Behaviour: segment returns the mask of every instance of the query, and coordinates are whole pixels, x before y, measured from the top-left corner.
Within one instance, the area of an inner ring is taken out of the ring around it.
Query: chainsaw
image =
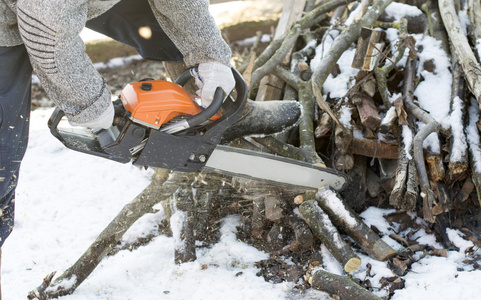
[[[218,88],[215,93],[213,102],[205,109],[198,104],[199,98],[195,95],[189,94],[183,87],[192,77],[190,69],[180,75],[175,82],[149,79],[127,84],[120,94],[118,100],[114,101],[115,113],[113,125],[109,128],[95,131],[75,128],[59,128],[59,123],[66,114],[57,107],[49,119],[48,124],[51,133],[68,148],[73,150],[123,163],[130,163],[139,166],[164,168],[184,172],[193,172],[203,170],[258,180],[269,183],[306,189],[317,189],[328,186],[340,192],[346,185],[347,179],[346,175],[333,169],[271,154],[221,145],[222,134],[239,119],[247,100],[247,86],[241,75],[234,69],[232,70],[236,83],[234,91],[226,98],[222,89]]]

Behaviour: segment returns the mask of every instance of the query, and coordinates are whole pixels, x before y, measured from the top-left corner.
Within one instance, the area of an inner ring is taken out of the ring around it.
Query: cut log
[[[443,181],[445,177],[445,170],[442,157],[439,155],[426,155],[426,160],[429,170],[430,177],[432,181]]]
[[[389,159],[398,159],[399,143],[394,141],[392,142],[354,138],[352,141],[352,153],[354,154],[361,155],[374,158]]]
[[[372,71],[376,65],[378,58],[381,55],[383,44],[379,42],[383,39],[384,32],[380,30],[375,30],[368,28],[362,28],[358,41],[353,61],[351,67],[368,71]]]
[[[386,260],[387,258],[396,253],[397,252],[387,244],[369,227],[363,222],[359,216],[343,203],[343,202],[331,189],[321,189],[316,194],[316,199],[323,211],[327,213],[334,224],[348,234],[368,255],[374,259],[382,261]]]
[[[308,276],[308,281],[313,288],[329,293],[332,296],[337,295],[337,297],[335,298],[346,300],[381,300],[381,298],[375,295],[366,289],[360,286],[354,282],[349,277],[337,275],[320,269],[316,269],[313,275]]]
[[[339,233],[332,223],[329,217],[318,205],[316,201],[312,200],[309,200],[302,203],[299,207],[299,211],[304,219],[312,230],[314,235],[319,239],[342,266],[344,271],[348,273],[357,270],[361,263],[360,259],[349,246],[342,239]]]
[[[469,124],[467,128],[467,136],[469,147],[470,158],[470,162],[472,173],[472,178],[477,192],[478,200],[481,206],[481,142],[479,132],[477,125],[480,120],[480,111],[478,107],[475,107],[474,101],[471,101],[471,105],[469,109]]]
[[[359,104],[356,104],[356,106],[362,125],[369,129],[373,131],[377,130],[381,122],[381,118],[379,112],[379,111],[372,98],[366,94],[362,93],[356,93],[352,96],[358,98]]]
[[[284,215],[284,211],[282,206],[282,202],[277,193],[269,193],[264,196],[265,210],[265,215],[267,219],[273,222],[276,222],[281,221]]]
[[[465,88],[465,81],[462,75],[462,71],[455,54],[452,54],[453,73],[452,96],[450,113],[451,119],[451,137],[449,141],[449,165],[447,173],[447,177],[452,184],[454,182],[466,173],[469,167],[469,161],[467,147],[466,136],[464,131],[466,115],[467,110],[465,106],[465,101],[461,100],[466,97]]]
[[[264,234],[264,232],[266,225],[265,211],[264,198],[263,196],[258,196],[253,198],[253,209],[251,222],[252,228],[251,227],[251,232],[254,238],[258,239],[262,239]]]
[[[293,214],[288,217],[288,223],[293,232],[294,232],[295,240],[290,246],[290,250],[297,253],[303,253],[304,251],[308,251],[312,249],[314,241],[314,238],[310,229],[307,223],[297,215]]]
[[[363,210],[366,198],[367,184],[367,158],[363,156],[354,155],[354,167],[346,173],[349,178],[347,186],[342,193],[343,198],[348,206],[356,210]]]

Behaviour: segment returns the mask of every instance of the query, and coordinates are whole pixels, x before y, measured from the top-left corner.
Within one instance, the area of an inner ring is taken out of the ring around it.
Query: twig
[[[406,110],[424,123],[426,125],[414,136],[414,157],[421,187],[421,195],[423,199],[423,211],[425,220],[432,223],[435,221],[432,211],[432,207],[434,202],[435,197],[430,185],[426,169],[423,150],[423,143],[429,134],[438,131],[441,127],[439,123],[425,111],[420,108],[413,103],[414,77],[414,73],[416,69],[416,60],[408,58],[406,63],[404,85],[404,90],[403,94]]]

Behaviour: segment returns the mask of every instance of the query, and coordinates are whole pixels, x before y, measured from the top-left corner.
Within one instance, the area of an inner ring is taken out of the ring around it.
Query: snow
[[[404,17],[414,17],[418,16],[422,14],[422,11],[418,8],[416,6],[406,5],[402,3],[397,2],[393,2],[387,6],[385,10],[385,13],[390,17],[394,18],[394,22],[398,22]]]
[[[461,99],[457,95],[453,100],[453,110],[450,116],[451,124],[451,131],[453,140],[453,144],[452,151],[450,157],[450,162],[457,162],[461,161],[463,157],[466,153],[467,148],[466,137],[464,133],[463,114],[463,104]]]
[[[413,145],[413,134],[410,128],[406,125],[402,125],[402,135],[404,144],[404,148],[406,155],[406,156],[410,161],[412,158],[412,157],[410,153]]]
[[[319,196],[324,199],[325,199],[327,204],[332,211],[348,226],[352,229],[354,229],[359,226],[359,224],[356,219],[352,217],[352,216],[341,201],[334,192],[330,189],[323,189],[318,191]]]
[[[342,125],[347,128],[351,128],[352,126],[351,121],[352,117],[352,113],[351,109],[347,106],[343,106],[341,109],[339,120]]]
[[[468,141],[470,145],[470,152],[472,156],[472,160],[475,162],[473,168],[477,171],[475,172],[481,173],[481,145],[479,131],[476,124],[479,120],[480,116],[480,111],[477,103],[475,99],[471,99],[471,104],[468,111],[469,113],[469,124],[466,129],[466,133]]]

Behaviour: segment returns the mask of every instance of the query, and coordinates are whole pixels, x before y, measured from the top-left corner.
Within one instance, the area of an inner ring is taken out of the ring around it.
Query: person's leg
[[[30,112],[30,98],[32,69],[24,45],[12,47],[0,47],[0,251],[3,244],[13,229],[14,217],[14,198],[20,164],[26,150],[28,138],[28,128]]]

